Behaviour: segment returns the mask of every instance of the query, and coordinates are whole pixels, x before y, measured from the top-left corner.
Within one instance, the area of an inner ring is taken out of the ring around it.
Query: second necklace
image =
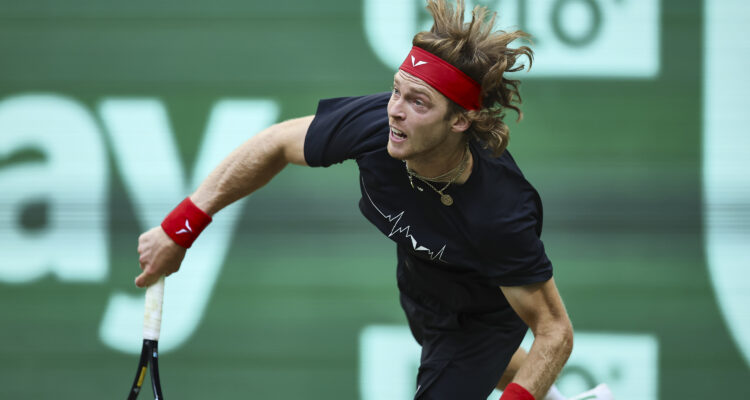
[[[406,168],[411,186],[414,188],[413,178],[417,178],[432,189],[434,191],[440,195],[441,203],[446,206],[450,206],[453,204],[453,200],[451,196],[444,192],[448,187],[456,181],[456,179],[464,173],[468,164],[468,156],[470,153],[468,144],[467,142],[465,151],[461,162],[458,167],[450,171],[435,178],[428,178],[420,175],[406,165]],[[438,189],[429,182],[438,179],[443,178],[455,171],[455,173],[447,183],[440,189]]]

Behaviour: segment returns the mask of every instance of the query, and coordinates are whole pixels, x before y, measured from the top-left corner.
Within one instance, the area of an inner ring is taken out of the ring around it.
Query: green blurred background
[[[0,256],[0,398],[122,398],[131,383],[137,356],[114,348],[102,339],[101,328],[111,294],[143,295],[131,282],[139,270],[135,248],[138,234],[149,227],[138,218],[139,206],[125,178],[126,172],[101,105],[109,99],[149,100],[163,105],[182,171],[190,176],[199,156],[215,105],[225,100],[264,99],[276,104],[279,120],[315,113],[317,99],[388,91],[394,69],[378,57],[364,29],[369,1],[108,1],[0,1]],[[657,69],[638,76],[581,63],[578,74],[554,72],[554,58],[537,57],[542,73],[523,77],[524,121],[512,124],[511,152],[544,199],[546,219],[543,238],[555,267],[556,280],[577,332],[646,335],[659,343],[651,384],[658,399],[750,398],[748,367],[723,318],[711,282],[704,249],[701,170],[704,3],[698,0],[663,0],[650,3],[658,10],[655,21]],[[193,284],[209,296],[201,312],[174,307],[176,313],[192,314],[198,325],[161,357],[162,381],[168,398],[364,399],[360,336],[366,326],[406,324],[397,299],[394,246],[359,215],[356,163],[349,162],[323,170],[290,166],[232,213],[225,256],[216,260],[217,278]],[[91,121],[100,143],[67,141],[64,127],[48,135],[64,139],[47,148],[24,140],[23,118],[31,118],[28,107],[17,122],[1,113],[22,96],[39,103],[34,118],[43,121],[49,115],[40,99],[67,100]],[[96,189],[103,212],[91,219],[105,234],[98,243],[74,239],[89,223],[77,223],[75,214],[95,201],[77,190],[76,169],[57,181],[55,193],[27,189],[44,187],[45,165],[56,165],[48,150],[67,152],[74,159],[101,152],[103,175]],[[55,246],[65,246],[83,260],[98,250],[101,272],[63,277],[56,270]],[[602,27],[620,18],[609,3],[645,3],[637,0],[598,0]],[[548,9],[554,1],[483,1],[503,11],[503,6]],[[175,205],[182,197],[156,194],[159,210]],[[25,251],[40,272],[22,278]],[[619,377],[582,364],[598,380],[616,381]],[[69,228],[71,241],[44,241],[49,230],[65,235]],[[139,160],[159,176],[159,158]],[[395,15],[405,2],[384,2]],[[590,1],[556,2],[571,6],[592,5]],[[641,30],[638,20],[624,21],[636,32]],[[569,51],[586,53],[585,40]],[[166,296],[181,291],[167,282]],[[51,216],[53,207],[60,210],[59,224]],[[152,143],[145,139],[136,145],[148,150]],[[138,351],[139,327],[131,353]],[[29,247],[12,246],[12,237]]]

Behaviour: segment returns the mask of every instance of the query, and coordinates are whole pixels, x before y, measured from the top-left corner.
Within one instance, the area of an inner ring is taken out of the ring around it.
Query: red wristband
[[[509,383],[506,387],[502,394],[500,400],[535,400],[533,396],[524,388],[522,386],[515,383]]]
[[[161,226],[168,236],[177,244],[185,248],[190,248],[193,243],[204,229],[212,220],[210,216],[195,205],[189,197],[184,200],[171,212],[167,216],[163,221]]]

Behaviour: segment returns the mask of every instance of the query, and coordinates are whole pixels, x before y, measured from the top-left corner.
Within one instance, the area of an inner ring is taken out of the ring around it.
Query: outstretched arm
[[[500,287],[505,296],[515,311],[531,329],[534,335],[534,341],[526,359],[514,377],[513,382],[523,387],[537,399],[543,398],[559,374],[572,351],[573,341],[573,332],[571,324],[553,279],[545,282],[521,286],[512,286]]]
[[[274,125],[253,137],[236,149],[217,166],[202,183],[194,194],[190,196],[192,201],[205,212],[212,215],[228,205],[253,192],[266,184],[289,163],[300,165],[306,165],[303,151],[305,136],[313,117],[310,116],[291,120]]]
[[[303,148],[306,133],[314,116],[309,116],[283,122],[272,126],[249,139],[230,154],[215,168],[190,197],[191,201],[199,208],[208,214],[213,215],[223,208],[260,188],[266,184],[288,164],[306,165]],[[139,238],[138,248],[140,265],[143,272],[134,280],[137,287],[151,286],[161,275],[168,275],[177,271],[185,255],[186,249],[176,244],[164,231],[160,225],[142,234]]]

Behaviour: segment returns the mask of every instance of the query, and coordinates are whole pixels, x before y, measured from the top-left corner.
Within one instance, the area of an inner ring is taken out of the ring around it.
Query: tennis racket
[[[164,286],[164,278],[162,275],[156,283],[148,287],[146,292],[144,322],[143,325],[143,344],[140,359],[134,381],[128,396],[128,400],[135,400],[138,396],[145,378],[146,372],[150,363],[150,373],[153,393],[156,400],[163,399],[158,368],[158,341],[160,332]]]

